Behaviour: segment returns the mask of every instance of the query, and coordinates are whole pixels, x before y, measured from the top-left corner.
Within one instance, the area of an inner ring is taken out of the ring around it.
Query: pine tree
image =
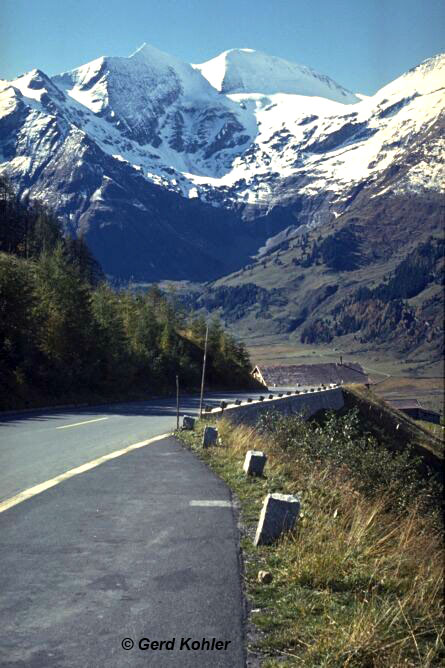
[[[53,383],[52,391],[56,392],[60,389],[73,390],[83,385],[89,386],[94,376],[94,351],[97,332],[92,312],[90,288],[82,280],[77,271],[70,265],[65,256],[63,245],[59,243],[53,253],[43,253],[36,266],[36,292],[38,299],[38,304],[35,308],[36,315],[42,324],[40,335],[40,346],[48,361],[48,380]]]
[[[192,320],[191,325],[191,336],[194,342],[201,347],[204,346],[206,330],[207,325],[204,316],[200,315]]]
[[[37,324],[33,316],[33,310],[35,303],[33,277],[26,262],[10,254],[0,253],[0,397],[4,400],[9,398],[7,394],[20,392],[20,385],[26,387],[27,383],[32,382],[34,369],[39,362],[39,356],[37,340]]]

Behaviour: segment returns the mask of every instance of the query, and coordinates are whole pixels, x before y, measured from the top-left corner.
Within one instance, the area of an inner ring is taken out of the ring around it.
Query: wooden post
[[[208,325],[207,323],[206,330],[205,345],[204,349],[203,366],[202,372],[201,391],[200,397],[199,418],[201,419],[202,415],[202,411],[203,399],[205,379],[206,359],[207,352],[208,334]]]
[[[179,430],[179,377],[180,376],[176,375],[176,386],[177,412],[177,430]]]

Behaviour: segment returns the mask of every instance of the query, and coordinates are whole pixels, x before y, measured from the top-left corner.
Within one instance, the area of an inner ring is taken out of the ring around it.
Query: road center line
[[[68,479],[92,469],[110,460],[121,456],[133,450],[146,446],[169,436],[170,434],[166,433],[147,440],[130,445],[123,449],[117,450],[68,471],[58,476],[25,490],[14,496],[0,503],[0,513],[26,500],[31,498]]]
[[[56,429],[64,429],[78,426],[86,424],[109,419],[108,417],[104,417],[100,418],[92,419],[80,422],[62,426],[56,427]]]

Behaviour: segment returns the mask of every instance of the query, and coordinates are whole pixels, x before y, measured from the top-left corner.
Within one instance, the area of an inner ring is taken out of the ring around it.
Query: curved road
[[[4,505],[0,517],[0,590],[0,665],[4,668],[142,668],[146,666],[188,668],[242,668],[246,661],[237,515],[229,489],[201,461],[174,438],[165,437],[101,464],[12,506]],[[173,398],[72,410],[51,410],[5,416],[0,420],[0,485],[2,501],[80,465],[170,430],[176,427],[176,404]],[[181,399],[181,413],[196,414],[200,402],[196,396]],[[217,403],[228,395],[207,395],[205,403]]]
[[[161,434],[172,432],[176,427],[176,398],[165,398],[145,401],[97,406],[79,409],[50,409],[4,416],[0,416],[0,503],[27,489],[104,455]],[[213,393],[205,395],[205,404],[217,406],[222,399],[254,397],[257,393]],[[180,397],[180,415],[197,415],[199,408],[199,396]]]

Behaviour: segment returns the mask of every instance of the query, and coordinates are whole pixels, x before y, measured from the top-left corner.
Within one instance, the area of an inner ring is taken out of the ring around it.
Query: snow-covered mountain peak
[[[202,77],[196,76],[196,73],[190,65],[146,43],[141,46],[127,59],[136,69],[139,65],[144,73],[149,72],[156,75],[157,78],[172,78],[180,82],[183,90],[187,90],[191,87],[194,91],[198,88],[206,87]]]
[[[14,80],[4,83],[12,87],[20,92],[22,96],[37,102],[42,102],[45,95],[49,94],[59,100],[63,97],[60,91],[46,74],[42,71],[38,69],[33,69]]]
[[[225,94],[242,93],[261,93],[267,95],[280,93],[322,97],[346,104],[352,104],[360,101],[355,95],[341,86],[325,75],[319,74],[310,68],[302,65],[295,64],[281,58],[269,55],[259,51],[244,48],[229,50],[210,60],[200,64],[194,65],[212,85],[216,89]]]
[[[215,98],[213,86],[209,84],[208,80],[195,68],[191,65],[146,43],[139,47],[128,59],[137,62],[146,67],[153,72],[156,72],[157,76],[172,76],[177,79],[180,83],[184,96],[193,100],[202,99]]]
[[[99,117],[101,121],[99,125],[84,114],[81,126],[99,140],[102,148],[159,178],[175,169],[217,174],[225,170],[234,151],[247,144],[256,131],[255,121],[237,103],[219,94],[201,74],[191,65],[144,43],[138,50],[128,57],[102,57],[73,70],[53,77],[53,81],[58,90]],[[81,108],[76,108],[76,115],[82,112]]]
[[[157,62],[166,66],[173,66],[176,64],[182,62],[173,56],[145,42],[128,57],[132,59],[137,58],[146,60],[152,63]]]
[[[443,135],[441,120],[445,103],[444,75],[445,54],[431,58],[382,89],[373,97],[357,96],[309,68],[247,48],[230,50],[203,64],[192,66],[145,43],[129,57],[101,57],[51,79],[37,69],[9,82],[0,80],[0,173],[7,172],[17,185],[18,191],[48,200],[54,209],[76,221],[87,206],[92,212],[114,194],[107,194],[110,180],[133,193],[136,181],[141,190],[153,183],[191,198],[197,197],[216,206],[248,209],[248,216],[262,215],[284,201],[308,202],[307,212],[298,217],[306,224],[320,224],[314,201],[339,211],[366,184],[381,181],[381,188],[396,188],[401,192],[443,191]],[[138,210],[139,193],[129,203]]]
[[[379,90],[375,97],[382,98],[390,98],[400,96],[416,94],[421,95],[432,93],[445,88],[445,53],[441,53],[424,61],[399,77]]]
[[[54,83],[71,97],[87,107],[95,113],[103,113],[108,109],[117,113],[124,108],[143,111],[144,104],[154,113],[160,105],[170,104],[179,98],[196,101],[218,100],[214,89],[202,75],[190,65],[150,45],[145,43],[128,57],[101,57],[72,70],[53,77]]]

